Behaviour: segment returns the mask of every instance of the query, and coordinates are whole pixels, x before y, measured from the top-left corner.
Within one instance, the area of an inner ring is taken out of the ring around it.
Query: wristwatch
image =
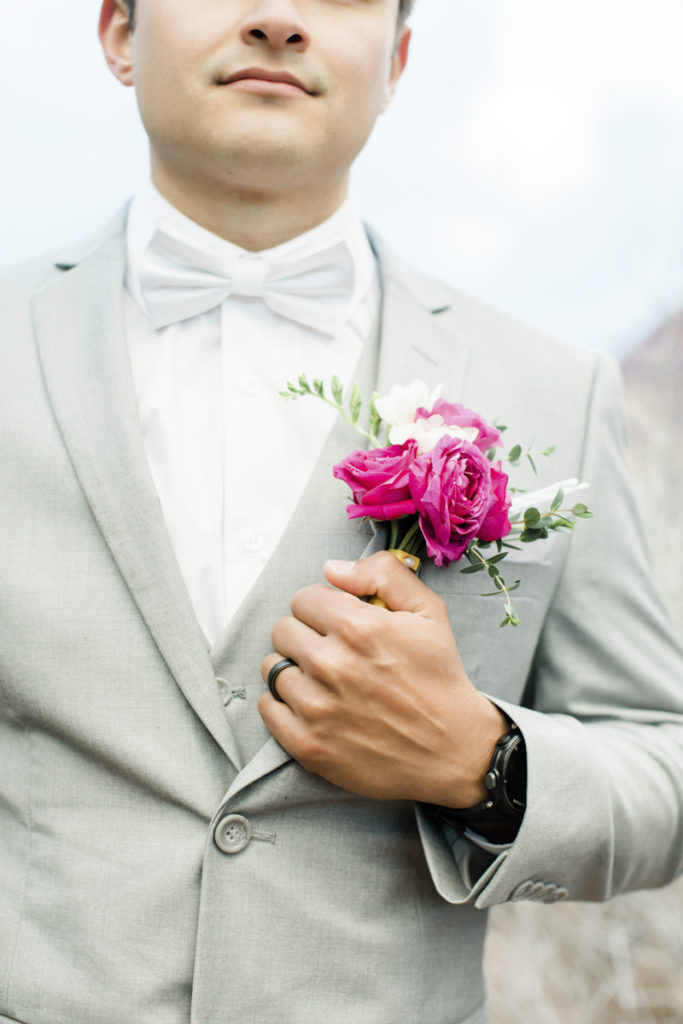
[[[509,729],[496,743],[489,768],[484,778],[487,796],[481,803],[468,808],[440,808],[437,815],[442,822],[455,824],[459,827],[470,824],[520,822],[526,807],[526,751],[523,737],[515,723],[508,719]]]

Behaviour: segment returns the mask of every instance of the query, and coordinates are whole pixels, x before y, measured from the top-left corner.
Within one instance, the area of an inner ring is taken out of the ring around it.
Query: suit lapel
[[[378,237],[371,234],[370,239],[379,262],[383,291],[382,334],[378,372],[377,389],[384,394],[395,384],[405,385],[416,379],[424,380],[431,388],[442,383],[444,397],[456,402],[462,394],[471,356],[471,347],[468,339],[457,331],[448,317],[452,301],[452,292],[439,283],[415,272],[386,247]]]
[[[120,228],[113,237],[34,297],[33,312],[36,338],[47,388],[55,417],[76,473],[100,529],[123,578],[168,667],[188,701],[221,748],[239,769],[238,754],[218,691],[205,640],[198,625],[172,549],[144,451],[123,323],[124,240]]]

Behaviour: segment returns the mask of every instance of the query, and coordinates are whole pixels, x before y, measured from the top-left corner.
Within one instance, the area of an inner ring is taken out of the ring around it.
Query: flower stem
[[[420,528],[419,518],[416,517],[415,521],[413,524],[401,540],[399,550],[403,550],[411,553],[416,554],[420,544],[417,536]]]

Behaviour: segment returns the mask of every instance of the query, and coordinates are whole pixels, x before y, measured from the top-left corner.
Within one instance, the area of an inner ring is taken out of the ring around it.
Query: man
[[[3,289],[2,615],[3,843],[0,1020],[39,1024],[240,1021],[479,1024],[488,1020],[480,965],[487,907],[509,900],[604,899],[623,889],[664,884],[680,870],[683,791],[681,659],[650,585],[624,467],[611,361],[557,344],[408,269],[361,230],[346,197],[349,168],[407,64],[409,33],[398,0],[243,0],[225,5],[209,0],[103,0],[99,34],[109,66],[124,85],[134,85],[150,144],[153,183],[100,239],[14,274]],[[355,445],[353,432],[303,403],[284,406],[275,388],[302,371],[360,381],[365,392],[418,378],[443,383],[444,395],[559,445],[551,476],[589,479],[596,518],[574,538],[560,537],[523,559],[522,627],[498,632],[499,609],[473,577],[427,565],[421,581],[381,549],[382,537],[349,524],[330,467]],[[488,802],[484,780],[501,736],[527,755],[511,809],[499,784]],[[385,610],[357,599],[379,594]]]

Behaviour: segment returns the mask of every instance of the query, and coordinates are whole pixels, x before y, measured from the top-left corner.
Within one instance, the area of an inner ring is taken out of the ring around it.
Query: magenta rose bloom
[[[472,443],[484,453],[491,449],[502,445],[502,437],[500,431],[486,423],[480,415],[458,403],[452,403],[440,398],[429,411],[424,408],[417,409],[416,419],[428,418],[429,416],[439,414],[447,425],[456,425],[462,427],[477,427],[479,434]]]
[[[428,553],[437,566],[447,565],[461,557],[470,541],[476,537],[487,516],[492,500],[492,491],[490,462],[477,446],[461,439],[444,437],[429,454],[418,457],[411,466],[409,475],[410,489],[420,521],[420,527],[425,539]]]
[[[508,476],[502,471],[501,462],[490,464],[491,484],[491,500],[486,517],[477,534],[477,538],[483,542],[500,540],[509,533],[511,529],[508,516],[511,501],[507,494]]]
[[[416,505],[410,491],[409,472],[417,454],[417,443],[411,440],[407,444],[369,450],[358,450],[353,452],[333,468],[333,475],[348,485],[353,495],[354,504],[347,506],[348,518],[367,517],[377,520],[392,520],[416,513]]]

